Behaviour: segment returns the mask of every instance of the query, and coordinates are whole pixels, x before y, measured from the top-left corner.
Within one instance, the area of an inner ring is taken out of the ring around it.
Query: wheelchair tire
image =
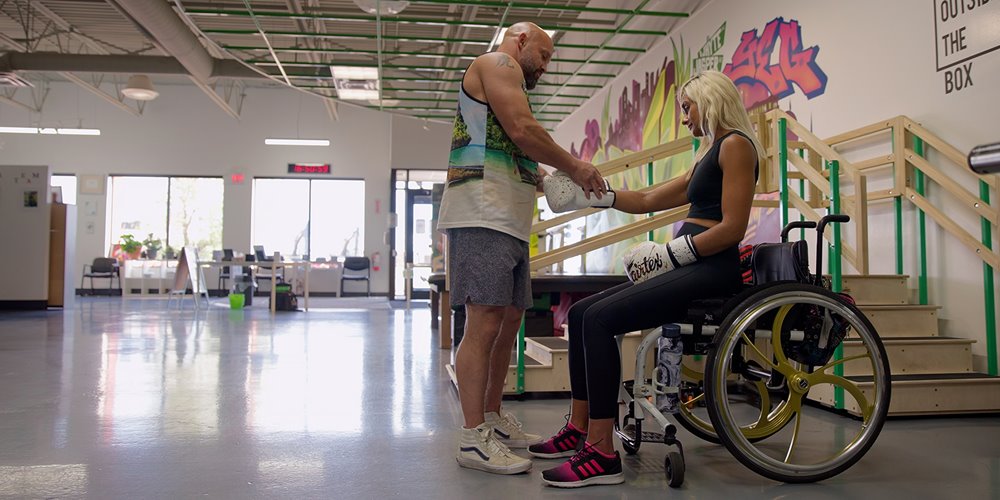
[[[708,357],[705,380],[709,416],[720,439],[733,456],[750,469],[765,477],[788,483],[803,483],[819,481],[839,474],[861,459],[874,443],[884,424],[889,407],[891,387],[890,369],[884,347],[871,323],[856,307],[824,288],[805,284],[783,283],[776,286],[765,286],[748,297],[726,317],[720,328]],[[758,447],[741,432],[740,418],[753,418],[753,409],[742,409],[731,404],[728,392],[731,379],[752,375],[744,356],[755,362],[771,365],[786,377],[789,388],[788,405],[784,409],[788,422],[795,421],[790,432],[773,433],[780,444],[770,441]],[[795,325],[783,323],[786,318],[802,318],[790,313],[799,304],[820,311],[824,328],[831,317],[848,323],[865,353],[841,359],[837,357],[815,370],[797,365],[788,359],[781,337],[786,328],[790,331]],[[862,415],[861,424],[847,417],[835,423],[837,433],[807,432],[800,436],[799,430],[802,423],[818,422],[825,428],[830,426],[829,419],[837,414],[803,405],[809,391],[826,384],[832,386],[833,393],[852,397]],[[868,364],[859,361],[851,366],[871,369],[873,385],[870,397],[848,378],[828,371],[842,371],[847,363],[866,359]],[[769,338],[771,354],[764,354],[757,342]],[[756,330],[767,331],[760,324],[770,327],[770,337],[762,337]],[[848,424],[858,427],[857,434],[851,439]],[[815,443],[831,433],[831,443]]]
[[[672,488],[678,488],[683,484],[685,476],[685,462],[682,454],[675,451],[671,451],[664,457],[664,466],[665,474],[668,484]]]

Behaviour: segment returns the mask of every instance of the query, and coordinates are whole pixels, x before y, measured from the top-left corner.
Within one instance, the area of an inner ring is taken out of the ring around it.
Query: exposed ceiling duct
[[[213,76],[213,58],[182,20],[165,1],[135,0],[109,0],[132,18],[166,52],[180,62],[194,78],[203,83],[208,83]]]

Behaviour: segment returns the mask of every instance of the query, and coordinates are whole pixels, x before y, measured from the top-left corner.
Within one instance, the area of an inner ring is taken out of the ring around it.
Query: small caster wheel
[[[665,473],[668,484],[671,488],[678,488],[683,484],[685,472],[685,462],[682,454],[678,452],[669,452],[664,460]]]

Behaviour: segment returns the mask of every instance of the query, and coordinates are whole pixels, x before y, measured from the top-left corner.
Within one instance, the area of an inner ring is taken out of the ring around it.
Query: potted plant
[[[178,257],[175,249],[172,246],[168,245],[165,248],[165,256],[167,260],[172,260]]]
[[[142,243],[145,249],[145,252],[148,259],[156,259],[158,253],[162,246],[162,240],[153,238],[153,233],[149,233],[148,236]]]
[[[120,238],[120,248],[123,254],[132,259],[138,259],[142,243],[139,241],[134,239],[133,234],[123,234]]]

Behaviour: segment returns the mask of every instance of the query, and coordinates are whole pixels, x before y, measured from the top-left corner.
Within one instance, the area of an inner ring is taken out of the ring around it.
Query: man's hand
[[[567,172],[572,180],[583,189],[585,197],[590,200],[590,193],[595,194],[599,200],[607,191],[607,183],[595,166],[588,162],[580,161],[572,172]]]

